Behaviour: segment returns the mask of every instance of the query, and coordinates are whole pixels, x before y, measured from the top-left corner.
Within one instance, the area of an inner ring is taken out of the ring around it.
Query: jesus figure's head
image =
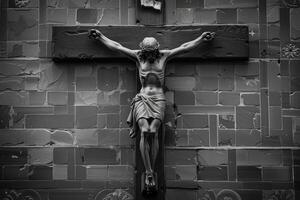
[[[158,41],[153,37],[145,37],[142,42],[141,42],[139,46],[140,46],[141,50],[138,55],[141,61],[146,62],[153,63],[161,57],[161,53],[159,51],[159,47],[160,45]]]

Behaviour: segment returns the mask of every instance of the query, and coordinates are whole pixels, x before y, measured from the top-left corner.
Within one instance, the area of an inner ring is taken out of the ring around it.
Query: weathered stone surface
[[[50,105],[67,105],[68,103],[68,93],[66,92],[49,92],[47,93],[48,103]]]
[[[197,156],[197,152],[194,150],[166,150],[165,163],[165,164],[170,165],[192,165],[198,163],[196,162]]]
[[[237,169],[237,176],[239,181],[260,181],[261,179],[261,169],[259,167],[255,166],[238,166]]]
[[[94,24],[97,23],[98,19],[98,11],[97,9],[93,9],[79,8],[81,9],[77,9],[77,17],[76,21],[79,23],[90,23]]]
[[[108,146],[119,145],[120,143],[120,134],[118,129],[100,129],[98,132],[98,145],[104,146]]]
[[[230,28],[227,26],[205,26],[201,27],[189,26],[179,28],[175,27],[162,27],[152,27],[126,27],[126,32],[122,26],[121,28],[123,33],[128,33],[129,37],[123,35],[119,38],[119,31],[120,27],[109,27],[109,31],[105,26],[100,28],[103,33],[110,36],[110,38],[124,44],[121,38],[126,38],[126,46],[133,49],[137,49],[138,43],[135,41],[140,41],[147,35],[152,35],[158,38],[161,44],[161,48],[173,48],[178,46],[190,39],[191,41],[190,34],[200,30],[213,31],[217,33],[217,35],[222,36],[222,40],[218,40],[218,37],[214,40],[213,45],[208,48],[206,46],[205,50],[200,47],[194,51],[181,56],[179,57],[198,57],[213,58],[217,57],[222,58],[248,58],[248,47],[247,43],[248,39],[248,31],[246,26],[231,26]],[[53,33],[54,51],[53,57],[58,58],[62,57],[77,58],[83,57],[81,55],[85,54],[87,58],[91,57],[95,58],[108,57],[108,56],[123,57],[118,53],[114,53],[102,45],[93,41],[88,39],[87,34],[87,29],[90,27],[54,27]],[[129,43],[128,39],[137,29],[140,34],[131,41]],[[74,42],[82,47],[81,51],[71,48],[74,46]],[[166,38],[166,36],[174,38],[171,40]],[[189,31],[177,31],[184,29]],[[158,29],[160,34],[156,34]],[[160,41],[163,36],[165,39]],[[240,40],[236,40],[236,38],[240,38]],[[66,32],[70,34],[63,34]],[[83,46],[89,46],[87,48]],[[237,48],[232,48],[233,46]]]
[[[218,130],[218,146],[235,146],[236,141],[235,136],[235,131],[233,130]]]
[[[98,70],[98,89],[104,91],[111,91],[117,88],[119,84],[119,69],[116,67],[100,67]]]
[[[235,128],[235,119],[234,115],[219,115],[219,128],[224,129],[231,129]]]
[[[53,180],[67,180],[68,178],[68,166],[66,165],[54,165],[52,170],[53,170],[52,174],[53,176]]]
[[[120,103],[120,92],[118,91],[112,91],[110,92],[99,92],[97,98],[97,105],[101,105],[99,106],[106,105],[104,106],[111,105],[119,105]]]
[[[78,106],[96,106],[98,101],[97,99],[98,97],[97,93],[94,91],[79,91],[81,92],[76,92],[75,95],[75,105]]]
[[[170,90],[175,90],[182,91],[182,90],[186,91],[190,91],[194,89],[196,85],[196,82],[194,77],[166,77],[165,79],[165,83],[166,87]]]
[[[185,114],[181,117],[183,117],[183,127],[186,128],[207,128],[208,126],[208,116],[206,115],[187,115]]]
[[[46,97],[46,92],[31,91],[30,93],[29,91],[29,104],[32,105],[43,105],[45,103]]]
[[[0,90],[24,90],[25,86],[25,82],[24,78],[17,77],[9,78],[5,78],[1,77],[0,80]]]
[[[215,166],[224,165],[228,164],[228,155],[227,151],[223,150],[199,150],[198,153],[198,161],[199,165],[208,166],[214,165]]]
[[[245,94],[241,94],[241,99],[244,105],[251,105],[258,106],[260,104],[259,99],[259,94],[255,93],[243,93]]]
[[[282,124],[281,111],[281,107],[275,106],[273,106],[269,108],[270,118],[269,117],[270,121],[270,129],[281,129]]]
[[[262,142],[261,133],[259,131],[255,130],[236,130],[236,146],[261,146]]]
[[[188,136],[188,146],[209,146],[209,131],[207,130],[191,130],[193,131],[189,131]]]
[[[200,180],[206,180],[215,181],[226,180],[228,179],[227,170],[228,172],[227,166],[200,166],[198,170],[198,174],[197,179]]]
[[[174,94],[174,99],[176,104],[179,105],[194,105],[195,103],[195,96],[193,92],[191,91],[175,91]]]
[[[47,8],[46,22],[48,23],[57,24],[65,24],[67,21],[67,9],[63,8]]]
[[[90,77],[77,77],[76,80],[76,90],[79,91],[95,91],[97,89],[96,82],[96,78],[92,77],[88,76]]]
[[[255,114],[259,112],[259,109],[255,107],[249,106],[237,106],[236,109],[236,125],[238,129],[249,129],[254,128],[253,121],[255,118]]]
[[[0,164],[5,165],[19,165],[17,164],[23,165],[27,163],[27,161],[28,153],[26,149],[16,148],[1,148],[0,151]]]
[[[50,166],[38,165],[34,165],[36,166],[30,166],[29,169],[30,173],[29,174],[29,179],[32,180],[52,180],[52,167]]]
[[[291,107],[294,108],[300,108],[300,92],[295,92],[290,95],[291,101]]]
[[[97,126],[97,111],[98,113],[97,107],[93,106],[76,106],[76,127],[79,128],[96,128]]]
[[[28,150],[28,163],[32,165],[45,165],[49,164],[53,162],[53,149],[51,148],[32,148]]]
[[[75,143],[73,134],[69,131],[55,130],[57,131],[54,131],[51,135],[51,141],[53,144],[54,145],[60,145],[64,146],[73,145]]]
[[[185,199],[196,200],[197,198],[197,192],[193,190],[183,189],[167,189],[166,192],[166,200],[172,200],[183,199],[187,198]]]
[[[262,179],[266,181],[290,181],[291,179],[291,175],[292,171],[290,167],[288,166],[286,167],[263,167],[262,172]]]
[[[73,128],[74,126],[74,115],[27,115],[25,122],[25,127],[28,128]]]
[[[74,132],[74,136],[76,140],[76,145],[97,145],[98,143],[98,133],[97,129],[75,129]]]
[[[94,165],[108,165],[119,164],[120,160],[120,158],[119,151],[115,149],[101,148],[88,148],[84,149],[84,162],[85,164]]]
[[[133,180],[134,176],[134,170],[132,166],[124,165],[111,165],[109,166],[108,167],[108,176],[110,180]]]
[[[87,180],[107,180],[108,178],[108,166],[104,165],[100,166],[99,165],[97,166],[87,166],[86,171],[86,176]]]
[[[232,92],[220,92],[219,95],[219,104],[224,105],[239,105],[240,103],[240,93]]]
[[[176,177],[177,180],[197,180],[197,166],[195,165],[177,165],[175,169]]]
[[[198,77],[197,75],[196,80],[196,85],[194,90],[199,91],[203,90],[206,91],[204,90],[211,91],[216,91],[218,88],[218,78],[216,77],[210,76],[212,77]]]
[[[198,8],[197,7],[194,11],[194,23],[209,24],[216,24],[216,19],[217,21],[216,14],[216,10],[205,10]]]
[[[236,24],[237,22],[237,10],[235,9],[221,9],[217,10],[217,23],[220,24]]]
[[[37,40],[38,38],[38,20],[37,22],[38,10],[36,9],[10,9],[12,10],[8,10],[7,15],[8,25],[7,23],[8,29],[8,40],[19,40],[17,41],[24,40]]]
[[[195,93],[196,103],[198,105],[214,105],[218,104],[217,100],[218,98],[218,94],[215,92],[197,92]]]

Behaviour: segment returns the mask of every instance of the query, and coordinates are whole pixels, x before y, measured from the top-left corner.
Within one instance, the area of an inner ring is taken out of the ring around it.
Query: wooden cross
[[[199,46],[188,53],[180,55],[175,59],[206,59],[245,60],[249,58],[248,41],[248,27],[243,25],[216,25],[194,26],[189,25],[187,26],[96,26],[82,26],[61,26],[53,27],[53,59],[57,61],[64,60],[108,60],[125,59],[125,55],[112,51],[102,44],[89,39],[88,32],[91,28],[98,29],[105,35],[126,47],[132,49],[139,49],[138,44],[144,37],[149,36],[154,37],[160,42],[160,49],[171,49],[179,46],[184,43],[194,39],[201,35],[205,31],[215,32],[216,36],[214,40],[208,44]],[[162,132],[159,139],[160,143],[160,148],[156,164],[155,170],[158,174],[158,195],[150,197],[142,195],[142,173],[144,169],[139,149],[139,136],[136,140],[136,170],[135,181],[136,199],[140,200],[149,199],[163,200],[165,195],[164,162],[164,132]],[[139,22],[146,24],[151,24],[162,25],[164,12],[153,12],[147,8],[146,10],[138,4],[137,8],[138,18]]]

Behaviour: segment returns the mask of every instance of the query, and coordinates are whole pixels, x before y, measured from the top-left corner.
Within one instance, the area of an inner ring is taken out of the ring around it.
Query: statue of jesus
[[[156,159],[159,148],[158,133],[159,128],[163,122],[166,103],[165,97],[163,89],[165,75],[164,75],[166,63],[177,55],[187,52],[204,42],[213,41],[215,33],[211,32],[205,32],[197,38],[191,41],[187,42],[176,48],[170,50],[166,49],[162,50],[159,49],[160,44],[154,37],[145,37],[140,44],[140,49],[136,50],[129,49],[103,35],[99,30],[91,29],[89,32],[89,37],[101,42],[109,48],[123,53],[135,62],[138,69],[140,80],[142,87],[139,93],[133,98],[131,106],[131,111],[128,117],[127,122],[131,128],[130,137],[134,138],[137,132],[137,128],[139,128],[141,136],[140,143],[140,150],[145,169],[145,186],[150,189],[156,187],[153,168],[154,169]]]

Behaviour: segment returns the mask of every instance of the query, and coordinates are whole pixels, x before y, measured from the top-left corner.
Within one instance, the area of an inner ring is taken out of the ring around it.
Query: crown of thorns
[[[156,41],[154,45],[146,45],[148,44],[145,45],[142,41],[139,45],[142,50],[154,50],[159,49],[160,44],[158,44],[160,43]]]

